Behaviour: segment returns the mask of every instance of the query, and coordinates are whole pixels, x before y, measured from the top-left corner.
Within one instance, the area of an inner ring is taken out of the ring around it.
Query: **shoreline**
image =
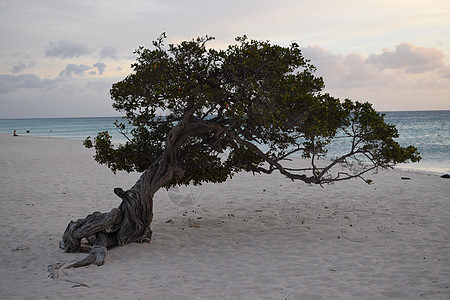
[[[415,168],[410,168],[396,165],[394,168],[395,169],[406,172],[420,173],[439,176],[450,174],[450,168],[447,172],[445,171],[440,171],[427,169]],[[444,170],[443,168],[442,170]]]
[[[447,170],[446,168],[442,168],[442,170],[438,170],[427,168],[422,168],[414,166],[415,167],[408,167],[408,164],[402,165],[404,164],[399,164],[401,165],[397,165],[392,169],[403,170],[401,171],[412,172],[417,172],[426,174],[437,175],[442,175],[449,174],[450,172],[450,168]],[[65,140],[77,142],[83,143],[83,140],[66,138],[60,137],[54,137],[36,136],[29,134],[19,134],[17,137],[33,138],[42,139],[48,139]],[[9,134],[1,133],[0,132],[0,136],[10,136]],[[117,145],[121,143],[119,142],[113,142],[113,144]],[[299,158],[294,156],[294,159]],[[443,171],[446,170],[448,171]]]
[[[25,120],[32,119],[30,120],[37,119],[75,119],[96,118],[121,118],[125,117],[122,115],[118,115],[120,116],[77,116],[55,117],[22,117],[4,118],[0,118],[0,120]],[[419,109],[417,110],[378,110],[379,113],[410,113],[431,112],[450,112],[450,109]]]

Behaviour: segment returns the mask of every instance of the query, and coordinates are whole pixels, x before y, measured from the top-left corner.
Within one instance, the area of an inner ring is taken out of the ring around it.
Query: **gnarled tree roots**
[[[117,246],[132,242],[150,242],[152,233],[150,226],[153,216],[153,206],[152,199],[147,196],[140,190],[133,188],[127,191],[117,188],[113,190],[122,200],[120,206],[106,213],[95,212],[85,218],[70,222],[67,227],[63,235],[63,239],[60,243],[60,247],[67,252],[89,252],[88,256],[65,267],[68,268],[75,267],[80,267],[92,264],[103,265],[106,257],[107,249]]]

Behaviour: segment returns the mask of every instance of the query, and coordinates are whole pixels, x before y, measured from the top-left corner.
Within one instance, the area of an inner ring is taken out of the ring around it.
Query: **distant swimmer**
[[[16,130],[14,130],[13,136],[18,136],[16,132]]]

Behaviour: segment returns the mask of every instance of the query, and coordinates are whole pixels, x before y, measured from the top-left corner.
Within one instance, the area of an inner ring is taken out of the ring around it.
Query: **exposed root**
[[[117,187],[114,191],[123,201],[120,206],[106,213],[95,212],[85,218],[70,222],[63,235],[63,239],[58,246],[66,252],[89,252],[88,256],[78,261],[69,264],[66,268],[76,268],[94,264],[99,266],[104,264],[107,251],[110,248],[132,242],[150,242],[152,233],[150,226],[153,217],[152,208],[152,198],[136,188],[125,191]]]
[[[59,273],[58,270],[65,264],[63,263],[58,263],[47,266],[47,269],[50,274],[47,276],[53,279],[57,279],[59,277]]]
[[[92,264],[99,266],[104,264],[105,259],[107,251],[106,247],[102,246],[94,246],[87,257],[78,261],[72,263],[65,267],[68,268],[76,268],[86,266]]]

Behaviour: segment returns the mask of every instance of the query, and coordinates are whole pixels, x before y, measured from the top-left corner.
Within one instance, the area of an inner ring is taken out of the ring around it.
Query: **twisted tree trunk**
[[[85,218],[70,222],[63,235],[63,239],[59,246],[67,252],[90,252],[87,257],[66,267],[79,267],[91,264],[102,265],[105,260],[107,249],[133,242],[150,242],[152,233],[150,227],[153,217],[153,200],[154,194],[174,177],[181,178],[185,170],[177,164],[177,156],[181,145],[189,135],[199,131],[200,129],[190,130],[190,118],[198,107],[192,106],[187,112],[183,118],[170,132],[166,141],[163,155],[156,159],[142,175],[132,188],[126,191],[119,188],[114,189],[115,194],[123,200],[120,206],[107,213],[95,212]]]
[[[60,243],[60,247],[67,252],[85,252],[89,249],[89,256],[66,267],[79,267],[91,264],[101,265],[104,263],[107,249],[133,242],[150,242],[152,233],[150,227],[153,217],[153,196],[159,188],[172,178],[174,167],[162,157],[161,157],[145,171],[133,187],[126,191],[119,188],[114,189],[115,194],[121,198],[122,202],[118,208],[114,208],[110,212],[106,213],[95,212],[85,218],[70,222],[67,227],[63,235],[63,239]]]

